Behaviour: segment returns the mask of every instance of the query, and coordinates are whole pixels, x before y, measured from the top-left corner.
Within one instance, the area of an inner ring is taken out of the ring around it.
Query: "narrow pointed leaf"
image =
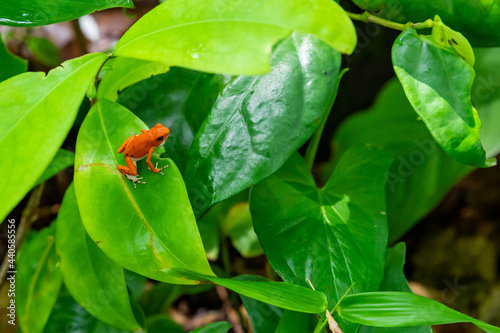
[[[59,22],[67,21],[101,10],[109,8],[118,7],[133,8],[133,4],[132,0],[90,0],[68,1],[53,1],[32,0],[23,2],[9,1],[4,1],[0,7],[0,25],[18,26],[22,27],[47,25]]]
[[[135,319],[131,309],[129,297],[122,267],[116,264],[104,254],[86,233],[81,220],[77,204],[73,185],[70,185],[65,194],[58,217],[56,236],[56,248],[60,258],[60,269],[66,286],[73,297],[92,315],[102,321],[116,327],[131,330],[135,330],[140,328]],[[101,297],[96,298],[96,293]]]
[[[148,78],[153,75],[167,72],[169,70],[169,66],[165,63],[161,62],[156,62],[124,57],[118,57],[110,60],[107,64],[111,65],[110,68],[105,74],[98,88],[98,98],[104,98],[114,102],[118,97],[118,92],[135,83]]]
[[[452,49],[450,50],[437,45],[430,36],[419,36],[414,29],[405,29],[395,42],[392,51],[393,64],[397,75],[413,108],[422,119],[437,142],[450,157],[462,163],[478,167],[492,166],[493,161],[486,161],[485,152],[481,144],[480,137],[481,121],[471,103],[470,91],[475,74],[473,68]]]
[[[17,258],[17,266],[18,274],[14,277],[16,288],[16,296],[15,300],[17,319],[23,331],[26,332],[38,333],[42,331],[45,325],[57,298],[62,281],[60,272],[57,263],[54,240],[55,225],[53,223],[52,226],[44,229],[29,239],[27,239],[19,251]],[[8,273],[7,278],[11,277]]]
[[[107,256],[120,265],[132,271],[156,280],[173,283],[194,283],[191,281],[181,280],[163,273],[160,269],[178,267],[209,275],[213,275],[207,260],[181,175],[172,160],[157,158],[162,150],[157,148],[151,162],[160,166],[169,165],[164,171],[164,176],[152,173],[143,161],[137,162],[138,172],[145,184],[137,184],[137,188],[117,170],[117,165],[125,165],[124,156],[117,153],[118,147],[133,133],[140,133],[140,129],[147,129],[146,125],[129,111],[118,104],[102,99],[92,108],[81,127],[77,141],[75,167],[75,191],[83,223],[89,235]],[[168,138],[165,144],[169,144]]]
[[[231,324],[227,322],[214,322],[216,323],[211,323],[206,325],[206,326],[198,328],[194,330],[190,331],[190,333],[227,333],[230,328],[232,328]]]
[[[0,150],[4,155],[10,157],[0,160],[0,173],[7,175],[0,185],[0,221],[17,204],[34,184],[53,159],[74,122],[78,109],[86,91],[107,56],[103,54],[91,54],[67,61],[62,66],[50,71],[47,76],[41,72],[31,72],[18,75],[0,83],[0,107],[2,114],[0,121]]]
[[[200,0],[170,0],[158,6],[143,17],[121,38],[115,48],[114,55],[132,57],[146,60],[166,62],[174,65],[202,71],[252,75],[265,73],[270,70],[269,59],[273,46],[280,40],[290,35],[293,31],[314,35],[342,53],[352,53],[356,44],[356,37],[354,27],[347,15],[335,1],[321,0],[313,2],[306,0],[258,0],[254,1],[234,0],[219,0],[215,2]]]
[[[275,47],[271,60],[273,70],[268,74],[261,76],[239,76],[228,83],[197,134],[191,147],[186,172],[186,186],[197,217],[214,203],[224,200],[260,181],[281,167],[284,163],[315,131],[331,104],[339,77],[341,58],[339,53],[334,51],[327,45],[314,37],[295,33]]]
[[[160,314],[147,318],[147,333],[185,333],[185,331],[181,325],[173,320],[167,315],[163,314]]]
[[[17,56],[10,53],[5,45],[2,40],[1,35],[0,36],[0,69],[1,67],[0,76],[0,82],[5,80],[16,75],[26,72],[28,63],[27,61]]]
[[[373,292],[348,295],[341,303],[338,310],[341,317],[350,321],[366,325],[384,327],[401,327],[423,325],[435,325],[465,322],[469,322],[489,333],[496,333],[500,332],[500,328],[488,324],[458,312],[440,303],[421,296],[406,292]]]

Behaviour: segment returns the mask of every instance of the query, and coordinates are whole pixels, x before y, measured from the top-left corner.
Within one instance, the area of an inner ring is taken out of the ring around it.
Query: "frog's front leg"
[[[125,157],[126,163],[127,163],[127,167],[119,165],[117,167],[118,170],[125,176],[134,183],[134,188],[136,188],[136,183],[146,184],[147,183],[143,181],[139,181],[144,177],[138,177],[137,173],[137,169],[134,161],[129,157]]]
[[[152,165],[151,158],[154,151],[155,147],[153,147],[149,150],[148,155],[146,161],[151,171],[155,173],[160,173],[163,177],[164,173],[160,171],[165,168],[169,167],[169,165],[159,168],[157,168],[158,164],[159,163],[156,163],[156,167]]]

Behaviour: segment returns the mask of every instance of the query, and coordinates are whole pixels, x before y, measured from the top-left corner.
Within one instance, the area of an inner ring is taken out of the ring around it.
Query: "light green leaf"
[[[387,171],[391,161],[383,151],[357,146],[344,155],[326,185],[319,190],[304,160],[297,154],[292,156],[286,164],[277,172],[252,188],[250,198],[250,208],[255,229],[267,257],[274,269],[285,281],[304,286],[311,284],[317,290],[326,294],[330,310],[354,282],[353,291],[357,292],[378,290],[383,274],[387,236],[387,220],[385,216],[385,200],[384,191]],[[338,323],[349,332],[355,328],[346,329],[346,323]],[[354,178],[358,186],[352,186]]]
[[[27,61],[17,56],[10,53],[5,45],[2,40],[1,35],[0,36],[0,68],[2,69],[0,72],[0,82],[17,75],[26,72],[28,63]]]
[[[32,0],[28,1],[4,1],[0,7],[0,25],[28,27],[29,26],[38,26],[47,25],[59,22],[68,21],[94,12],[100,10],[116,7],[120,7],[133,8],[133,4],[132,0],[89,0],[67,1],[55,1]]]
[[[137,162],[138,172],[145,184],[138,184],[137,188],[117,170],[117,165],[125,165],[124,157],[116,151],[131,133],[140,133],[140,129],[147,129],[146,125],[129,111],[118,104],[103,99],[98,101],[90,111],[81,127],[77,141],[75,167],[75,190],[82,221],[88,233],[106,255],[114,261],[129,270],[159,281],[187,284],[195,282],[180,279],[164,274],[160,269],[176,267],[193,270],[199,273],[209,275],[213,274],[206,258],[182,177],[171,159],[158,159],[163,149],[157,148],[151,162],[160,166],[170,165],[164,170],[165,176],[151,172],[144,161]],[[168,138],[164,145],[169,144]]]
[[[58,173],[63,170],[73,165],[74,163],[74,159],[75,155],[71,152],[64,149],[59,149],[56,154],[54,158],[50,163],[41,176],[39,177],[34,186],[35,186],[51,178]]]
[[[338,309],[339,315],[344,319],[366,325],[382,327],[402,327],[424,325],[435,325],[465,322],[470,322],[489,333],[496,333],[500,332],[500,328],[495,327],[451,309],[440,303],[421,296],[406,292],[372,292],[349,295],[342,301]]]
[[[175,65],[202,71],[250,75],[270,72],[269,59],[273,46],[280,40],[290,35],[293,31],[314,35],[342,53],[352,53],[356,44],[356,36],[354,27],[347,15],[339,5],[333,1],[327,0],[310,1],[306,0],[258,0],[254,1],[234,0],[220,0],[213,2],[202,0],[170,0],[153,9],[128,30],[115,47],[115,55],[169,63]]]
[[[71,184],[65,194],[58,217],[56,235],[56,248],[60,258],[60,269],[66,286],[73,297],[93,316],[106,323],[124,329],[135,330],[140,328],[135,319],[131,309],[129,297],[122,267],[116,264],[103,253],[87,234],[84,228],[80,217],[73,186]],[[96,298],[96,294],[101,296]]]
[[[237,204],[231,208],[227,214],[222,226],[222,230],[224,234],[230,237],[233,245],[240,253],[244,258],[251,258],[263,254],[263,250],[255,233],[251,216],[250,214],[248,202],[243,202]]]
[[[50,67],[54,67],[60,64],[60,56],[58,48],[47,38],[29,37],[26,43],[29,49],[37,60],[44,65]]]
[[[304,144],[314,132],[330,107],[336,91],[341,61],[341,56],[327,45],[314,37],[295,33],[275,46],[271,61],[273,68],[271,73],[261,76],[238,76],[227,84],[196,136],[189,152],[189,159],[185,174],[186,184],[195,213],[198,217],[211,205],[230,197],[259,182],[280,168],[292,154]]]
[[[54,241],[55,224],[54,223],[49,227],[44,229],[35,235],[31,239],[27,239],[19,251],[17,258],[17,274],[14,278],[16,295],[15,302],[17,319],[21,327],[24,332],[37,333],[42,331],[45,325],[57,298],[62,281],[60,272],[57,266],[57,258],[55,250]],[[7,273],[7,281],[10,281],[11,274]]]
[[[104,98],[114,102],[118,97],[118,92],[135,83],[148,78],[153,75],[167,72],[169,70],[169,66],[165,63],[161,62],[154,62],[131,58],[121,57],[111,59],[108,63],[111,68],[107,70],[98,88],[98,98]]]
[[[41,72],[30,72],[19,75],[0,83],[0,107],[2,114],[0,121],[0,151],[9,158],[0,159],[0,174],[8,175],[0,185],[0,221],[4,218],[14,206],[18,203],[34,184],[53,159],[70,129],[86,90],[94,78],[99,68],[106,59],[106,55],[97,53],[88,55],[65,62],[62,66],[50,71],[47,76]]]
[[[473,49],[467,39],[460,33],[452,29],[444,24],[441,20],[437,14],[433,21],[432,32],[433,40],[438,44],[448,48],[452,48],[463,58],[472,66],[474,66],[475,60]]]
[[[205,283],[208,281],[223,286],[240,294],[281,308],[300,312],[311,313],[320,313],[324,311],[327,305],[326,297],[323,293],[304,287],[284,282],[277,282],[268,280],[264,280],[253,281],[244,276],[240,279],[239,277],[228,279],[212,276],[208,276],[181,269],[164,269],[165,272],[174,276],[178,276],[193,280],[197,280]]]
[[[423,36],[418,36],[414,29],[405,29],[395,42],[392,51],[392,58],[395,71],[402,84],[406,94],[415,111],[419,114],[437,142],[450,157],[462,163],[479,167],[486,167],[495,164],[493,160],[486,161],[485,152],[481,144],[480,135],[481,121],[471,103],[470,93],[474,74],[473,68],[453,51],[437,46],[431,37]]]
[[[227,333],[228,331],[232,326],[230,323],[226,322],[216,322],[207,325],[203,327],[198,328],[194,330],[190,331],[190,333]]]

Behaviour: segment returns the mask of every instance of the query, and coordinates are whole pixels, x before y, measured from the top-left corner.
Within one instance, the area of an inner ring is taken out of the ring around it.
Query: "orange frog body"
[[[129,138],[125,140],[118,150],[118,153],[122,153],[124,154],[127,166],[118,165],[117,168],[121,173],[134,183],[134,187],[136,187],[136,183],[146,184],[144,181],[138,181],[144,177],[138,177],[136,161],[141,160],[147,157],[146,161],[151,171],[158,174],[165,175],[160,171],[169,165],[159,168],[152,165],[151,158],[155,148],[163,146],[167,137],[169,136],[170,132],[168,128],[160,124],[158,124],[149,130],[142,129],[140,133],[136,135],[132,134]]]

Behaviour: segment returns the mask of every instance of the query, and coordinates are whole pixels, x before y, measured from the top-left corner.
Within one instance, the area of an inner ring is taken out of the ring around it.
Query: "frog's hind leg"
[[[126,156],[125,158],[127,165],[127,167],[119,165],[118,164],[117,168],[120,172],[121,173],[134,183],[134,188],[136,188],[136,183],[146,184],[147,183],[143,181],[139,181],[144,177],[138,177],[137,174],[137,170],[135,161],[133,161],[130,157]]]

